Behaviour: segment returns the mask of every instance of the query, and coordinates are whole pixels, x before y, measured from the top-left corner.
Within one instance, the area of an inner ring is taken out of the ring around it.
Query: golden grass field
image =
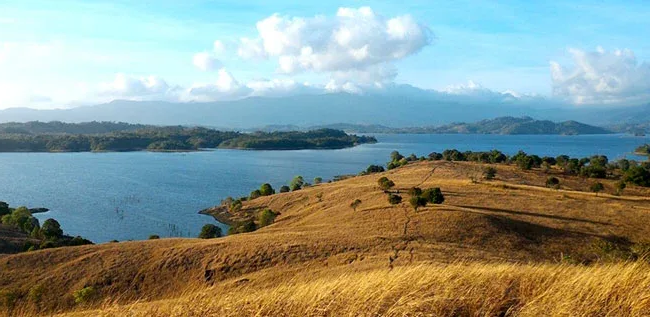
[[[0,300],[5,315],[57,314],[87,316],[515,316],[650,316],[650,264],[643,257],[650,242],[650,189],[629,186],[621,195],[614,195],[614,181],[602,180],[606,189],[597,195],[587,190],[595,180],[560,175],[561,190],[544,188],[548,174],[538,171],[519,171],[514,166],[494,165],[498,170],[496,180],[473,182],[469,179],[480,177],[482,165],[462,162],[420,162],[379,174],[368,175],[260,198],[245,203],[243,217],[265,208],[281,212],[275,223],[255,232],[208,240],[190,239],[167,239],[116,243],[45,250],[0,257]],[[407,190],[412,187],[441,187],[446,199],[443,205],[429,205],[415,212],[408,204]],[[392,179],[405,199],[401,205],[391,206],[376,182],[382,175]],[[98,294],[84,302],[75,304],[72,292],[91,285]],[[355,212],[349,204],[356,199],[363,201]]]

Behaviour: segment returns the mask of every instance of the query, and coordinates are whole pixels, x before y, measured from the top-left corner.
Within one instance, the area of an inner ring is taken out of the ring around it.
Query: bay
[[[607,155],[611,160],[625,157],[640,160],[646,159],[631,154],[635,147],[650,142],[649,137],[636,137],[628,135],[589,135],[573,136],[541,135],[481,135],[375,134],[379,142],[340,150],[258,151],[232,150],[215,150],[185,153],[130,152],[122,153],[0,153],[0,201],[7,201],[11,206],[48,207],[50,212],[35,215],[41,222],[48,218],[58,219],[67,234],[83,236],[95,242],[100,242],[145,239],[150,235],[195,237],[205,223],[217,223],[210,217],[197,214],[199,210],[218,204],[226,196],[245,196],[265,182],[271,183],[276,190],[297,175],[302,175],[309,183],[315,177],[323,177],[326,181],[337,175],[357,173],[371,164],[385,164],[391,151],[397,150],[406,155],[413,153],[420,156],[449,149],[480,151],[498,149],[509,154],[522,150],[530,154],[554,156],[565,154],[575,157],[583,157],[598,154]]]

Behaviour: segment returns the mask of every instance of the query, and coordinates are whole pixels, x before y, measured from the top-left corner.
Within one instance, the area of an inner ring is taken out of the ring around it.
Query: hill
[[[536,120],[530,117],[500,117],[492,119],[484,120],[472,123],[453,123],[440,126],[394,128],[380,125],[344,124],[346,123],[333,124],[311,127],[308,129],[321,128],[329,128],[358,133],[404,133],[427,134],[478,134],[527,135],[537,134],[556,135],[603,134],[614,133],[609,130],[599,127],[589,125],[574,121],[566,121],[557,123],[547,120]],[[280,128],[284,128],[276,126],[269,126],[264,129]]]
[[[217,127],[221,129],[249,129],[270,124],[283,125],[314,126],[348,122],[356,124],[375,124],[394,127],[434,126],[456,122],[470,122],[502,116],[528,116],[543,120],[563,121],[574,120],[590,124],[602,125],[626,123],[646,118],[650,105],[627,107],[571,107],[547,102],[543,105],[500,101],[481,102],[443,98],[437,95],[423,94],[411,91],[407,93],[391,94],[370,93],[363,95],[337,93],[318,95],[300,95],[274,98],[266,97],[253,97],[231,101],[179,103],[159,101],[133,101],[117,100],[107,103],[66,109],[42,110],[15,108],[0,110],[0,122],[50,121],[85,122],[96,120],[161,125],[181,125]]]
[[[606,190],[597,194],[588,192],[593,180],[563,174],[557,169],[548,173],[560,179],[560,189],[545,188],[548,174],[540,170],[522,171],[511,165],[497,164],[495,180],[472,182],[484,167],[473,162],[416,162],[386,172],[352,178],[245,201],[240,215],[254,217],[266,208],[280,213],[273,224],[253,232],[212,239],[164,239],[51,249],[0,257],[0,293],[4,296],[5,310],[18,314],[58,312],[73,315],[130,315],[134,316],[205,315],[233,316],[250,315],[360,315],[364,316],[417,314],[451,316],[494,315],[574,315],[583,316],[616,314],[641,316],[650,309],[650,265],[641,260],[631,263],[619,262],[640,257],[649,251],[650,189],[631,185],[618,197],[614,180],[601,180]],[[385,175],[397,185],[391,190],[405,196],[410,187],[440,187],[446,198],[442,205],[430,205],[414,211],[406,202],[391,206],[376,181]],[[361,202],[355,211],[349,204],[358,198]]]
[[[97,122],[97,121],[77,123],[69,123],[58,121],[45,122],[35,121],[23,122],[25,123],[13,122],[0,123],[0,133],[3,134],[104,134],[113,132],[130,131],[140,130],[153,127],[139,124],[132,124],[121,122]]]

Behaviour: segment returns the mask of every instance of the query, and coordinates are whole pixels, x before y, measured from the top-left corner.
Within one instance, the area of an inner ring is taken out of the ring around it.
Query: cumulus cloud
[[[172,100],[176,99],[176,95],[178,88],[169,86],[162,78],[156,76],[140,77],[132,77],[118,72],[112,82],[104,83],[100,84],[98,95],[106,97],[140,100]]]
[[[239,83],[226,69],[222,68],[218,72],[218,76],[216,82],[208,84],[196,84],[188,90],[189,97],[199,101],[229,100],[238,99],[248,96],[252,91],[252,89]]]
[[[213,50],[215,54],[222,54],[224,51],[225,53],[225,46],[223,42],[219,40],[215,40],[213,44]]]
[[[568,53],[572,54],[574,64],[572,68],[565,68],[557,62],[551,61],[550,66],[554,95],[567,100],[576,104],[632,104],[648,100],[650,96],[650,64],[644,63],[639,64],[633,52],[629,49],[608,51],[599,47],[595,52],[587,52],[577,49],[570,49]]]
[[[245,85],[252,90],[251,96],[280,97],[294,95],[319,94],[324,92],[321,87],[311,85],[308,83],[303,83],[297,82],[291,79],[272,79],[270,80],[253,80]]]
[[[203,71],[211,71],[222,68],[221,62],[217,58],[211,54],[207,52],[202,52],[194,55],[193,62],[194,66]]]
[[[387,18],[377,14],[367,6],[358,9],[348,8],[340,8],[334,17],[319,16],[311,17],[288,17],[275,14],[257,23],[258,38],[241,38],[238,54],[244,58],[277,58],[279,72],[293,74],[306,71],[323,72],[337,72],[342,76],[367,72],[366,77],[379,81],[384,81],[394,75],[375,71],[379,69],[394,69],[391,63],[416,53],[431,43],[433,36],[428,27],[415,21],[410,15]]]

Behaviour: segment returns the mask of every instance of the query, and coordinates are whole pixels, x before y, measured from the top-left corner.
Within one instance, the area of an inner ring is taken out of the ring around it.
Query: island
[[[105,122],[74,124],[56,122],[40,123],[29,122],[5,124],[0,125],[0,152],[56,152],[151,151],[196,151],[202,149],[217,148],[263,150],[340,149],[377,141],[374,137],[349,134],[339,130],[322,128],[310,131],[264,132],[245,133],[232,131],[223,131],[201,127],[168,126],[164,127]]]

